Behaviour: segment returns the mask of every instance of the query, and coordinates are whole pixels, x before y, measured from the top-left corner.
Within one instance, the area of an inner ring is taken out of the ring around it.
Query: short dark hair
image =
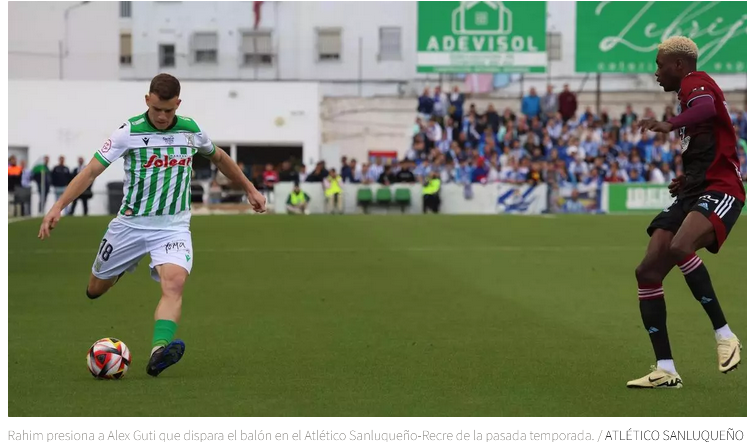
[[[156,76],[151,80],[149,93],[157,95],[162,100],[169,100],[180,95],[180,83],[174,76],[164,73]]]

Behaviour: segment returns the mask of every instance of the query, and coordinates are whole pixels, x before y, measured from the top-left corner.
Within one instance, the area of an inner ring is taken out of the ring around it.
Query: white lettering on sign
[[[672,36],[679,35],[684,35],[694,40],[698,38],[699,48],[699,64],[706,63],[721,50],[727,42],[741,35],[747,34],[747,14],[736,14],[730,17],[718,17],[709,23],[699,23],[697,18],[704,13],[718,4],[720,2],[693,2],[688,6],[667,25],[662,28],[655,22],[645,24],[643,35],[650,39],[656,39],[652,44],[645,46],[637,45],[626,39],[630,31],[642,18],[655,2],[651,1],[645,3],[617,35],[604,37],[599,43],[600,51],[607,52],[621,44],[637,52],[651,52],[657,50],[658,44]],[[595,15],[599,17],[604,9],[611,1],[600,2],[595,11]]]

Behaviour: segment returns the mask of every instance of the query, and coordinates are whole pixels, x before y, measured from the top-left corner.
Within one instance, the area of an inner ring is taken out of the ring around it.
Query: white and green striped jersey
[[[190,223],[192,158],[197,153],[208,157],[215,154],[215,146],[204,131],[190,118],[177,116],[174,124],[166,130],[158,130],[150,122],[146,113],[131,118],[119,127],[95,154],[95,158],[107,167],[119,158],[124,158],[124,197],[118,216],[120,220],[134,228],[182,230],[189,227]]]

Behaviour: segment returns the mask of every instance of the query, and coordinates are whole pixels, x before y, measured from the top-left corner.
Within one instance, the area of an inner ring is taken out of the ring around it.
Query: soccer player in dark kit
[[[656,79],[666,92],[677,91],[681,112],[667,121],[643,120],[640,129],[664,133],[678,129],[681,137],[684,175],[676,177],[669,186],[670,191],[676,198],[672,205],[655,217],[648,228],[650,240],[644,259],[636,270],[640,311],[645,328],[649,334],[658,363],[650,374],[626,383],[629,388],[681,388],[682,380],[675,368],[667,332],[663,280],[675,265],[679,266],[696,300],[701,303],[711,322],[716,335],[719,371],[726,373],[736,368],[740,362],[741,344],[729,327],[713,288],[708,271],[695,252],[703,248],[712,253],[717,253],[740,215],[745,201],[745,191],[740,177],[736,140],[722,91],[709,75],[697,69],[698,47],[687,37],[671,37],[659,45],[656,61],[657,65]]]

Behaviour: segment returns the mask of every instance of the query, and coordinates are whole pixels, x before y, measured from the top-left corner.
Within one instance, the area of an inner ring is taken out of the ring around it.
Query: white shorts
[[[125,271],[134,272],[141,258],[150,253],[151,261],[150,266],[152,278],[157,281],[161,281],[155,267],[166,263],[178,265],[191,273],[193,259],[191,235],[191,231],[167,230],[153,230],[132,228],[124,224],[116,218],[111,221],[100,245],[92,269],[93,275],[100,279],[113,279]]]

